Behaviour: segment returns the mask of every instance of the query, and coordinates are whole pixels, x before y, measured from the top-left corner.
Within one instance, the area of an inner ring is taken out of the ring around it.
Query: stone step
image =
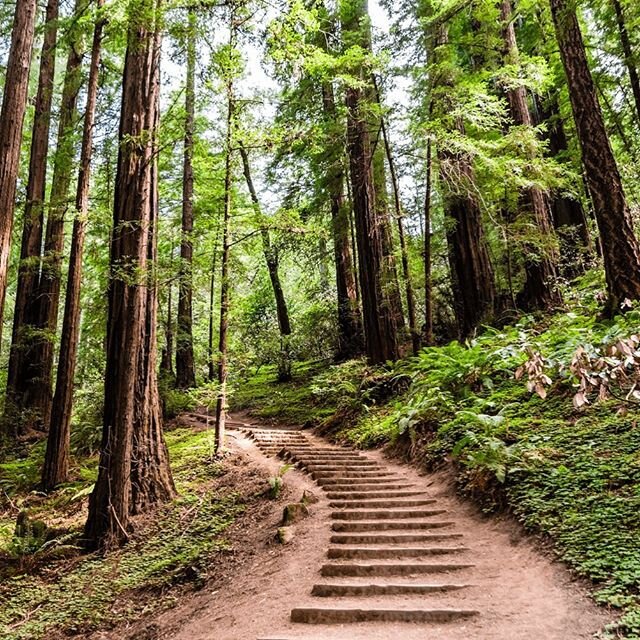
[[[316,624],[336,624],[370,622],[404,622],[443,623],[468,618],[478,614],[476,611],[459,609],[391,609],[373,608],[369,609],[347,608],[297,608],[292,610],[291,621],[295,623]]]
[[[400,510],[393,510],[385,509],[383,510],[348,510],[332,512],[330,517],[336,520],[376,520],[380,519],[385,520],[422,518],[445,514],[447,510],[441,509],[422,509]]]
[[[383,596],[440,593],[460,590],[471,586],[464,584],[419,584],[415,583],[397,584],[378,584],[373,583],[369,584],[317,584],[313,586],[312,595],[316,597],[349,597],[372,596]]]
[[[363,491],[357,492],[352,491],[336,492],[331,492],[327,494],[328,500],[357,500],[380,499],[405,498],[411,498],[417,496],[422,496],[427,492],[418,490],[406,491],[401,490],[381,491],[377,488],[368,492]]]
[[[316,481],[322,486],[341,485],[367,485],[377,487],[379,490],[383,484],[385,486],[381,488],[404,488],[414,486],[405,482],[401,479],[394,476],[386,477],[381,477],[374,478],[342,477],[334,477],[320,478]],[[333,487],[331,490],[334,491]]]
[[[421,563],[412,562],[408,563],[336,563],[326,564],[321,567],[321,576],[326,577],[335,577],[396,576],[409,576],[425,574],[444,573],[463,570],[474,567],[474,564],[460,563]]]
[[[361,559],[365,560],[374,559],[416,558],[429,556],[453,554],[468,551],[468,549],[463,547],[357,547],[330,547],[326,556],[330,559]]]
[[[426,499],[391,499],[387,500],[375,499],[347,500],[338,500],[329,502],[331,507],[348,509],[371,508],[398,508],[415,507],[431,505],[438,503],[436,499],[424,498]]]
[[[334,522],[331,529],[335,532],[373,532],[403,530],[412,530],[437,529],[455,526],[455,523],[450,521],[416,521],[406,520],[402,521],[394,520],[388,520],[386,521],[350,521]]]
[[[304,469],[311,477],[319,479],[340,477],[355,478],[361,478],[365,479],[383,477],[398,477],[381,468],[369,467],[335,466],[330,469]]]
[[[398,490],[411,489],[415,487],[415,485],[408,483],[396,482],[398,483],[380,484],[353,482],[341,484],[333,482],[317,483],[326,487],[326,491],[334,493],[345,493],[354,491],[363,492],[377,492],[391,490]]]
[[[461,533],[437,533],[433,534],[415,533],[395,533],[391,534],[373,533],[367,534],[347,534],[333,535],[330,539],[330,544],[351,544],[355,545],[364,544],[407,544],[419,542],[429,543],[434,542],[459,539],[465,536]]]
[[[386,470],[384,467],[372,461],[360,459],[361,460],[335,460],[324,462],[299,462],[299,464],[304,465],[308,470],[313,471],[315,470],[322,471],[341,470],[347,468],[352,468],[360,470],[367,470],[371,469]]]

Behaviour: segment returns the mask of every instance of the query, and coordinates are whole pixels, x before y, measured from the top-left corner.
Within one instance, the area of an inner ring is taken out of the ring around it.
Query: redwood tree
[[[29,327],[34,323],[35,295],[39,275],[44,218],[48,150],[54,85],[58,17],[59,11],[58,0],[49,0],[46,10],[45,27],[39,72],[38,89],[35,101],[26,198],[14,312],[12,337],[7,380],[7,396],[5,410],[16,431],[23,431],[23,422],[14,414],[22,407],[22,396],[28,386],[28,380],[22,367],[31,334]]]
[[[42,487],[46,491],[67,480],[69,464],[69,446],[74,384],[81,315],[80,301],[82,273],[82,262],[88,215],[93,137],[100,68],[102,34],[104,23],[103,17],[98,15],[94,32],[86,102],[80,163],[75,204],[75,214],[70,252],[65,304],[55,391],[42,476]],[[97,0],[97,8],[101,11],[105,0]]]
[[[98,477],[90,502],[85,534],[89,547],[95,547],[124,542],[128,537],[131,515],[142,512],[171,497],[175,491],[163,437],[156,371],[156,285],[153,271],[156,248],[157,197],[156,138],[159,108],[160,0],[129,0],[129,27],[124,71],[119,150],[110,261],[111,268],[109,293],[103,434]]]
[[[540,244],[529,243],[526,247],[524,260],[526,279],[522,297],[523,303],[527,308],[544,309],[560,303],[561,299],[556,283],[558,254],[555,245],[549,198],[539,186],[532,186],[520,193],[521,207],[532,218],[540,238]],[[501,0],[500,5],[505,62],[515,68],[519,67],[520,59],[512,13],[512,0]],[[526,89],[521,85],[508,87],[507,96],[514,125],[532,128],[533,122],[528,104]]]
[[[37,6],[36,0],[20,0],[16,5],[13,22],[11,42],[7,63],[2,103],[0,111],[0,328],[2,323],[6,290],[18,171],[23,127],[28,95],[29,79]]]
[[[620,174],[611,146],[587,57],[574,2],[567,0],[550,0],[550,4],[560,52],[566,75],[571,103],[582,152],[585,175],[591,197],[600,234],[609,298],[609,312],[615,312],[626,299],[640,300],[640,245],[634,233],[630,210],[625,195]]]
[[[386,275],[390,272],[385,264],[384,223],[377,208],[372,166],[372,147],[369,127],[371,90],[367,91],[363,87],[370,78],[360,61],[356,61],[353,72],[354,78],[346,87],[347,127],[347,139],[357,243],[366,351],[370,360],[375,363],[397,359],[399,355],[397,330],[398,316],[387,292]],[[344,0],[340,5],[343,36],[345,48],[355,47],[361,51],[368,51],[369,31],[366,0]]]

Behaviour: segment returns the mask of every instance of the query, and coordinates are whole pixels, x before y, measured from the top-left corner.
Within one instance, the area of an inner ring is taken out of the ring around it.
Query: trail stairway
[[[378,622],[438,624],[468,619],[479,612],[455,606],[455,593],[470,586],[465,580],[465,571],[473,567],[468,558],[469,553],[447,512],[422,490],[384,465],[355,450],[334,446],[298,431],[255,429],[242,429],[267,456],[278,457],[295,464],[309,475],[325,492],[331,509],[332,533],[325,563],[321,567],[311,594],[318,602],[317,606],[296,607],[291,612],[291,622],[306,624],[344,624],[367,622]]]

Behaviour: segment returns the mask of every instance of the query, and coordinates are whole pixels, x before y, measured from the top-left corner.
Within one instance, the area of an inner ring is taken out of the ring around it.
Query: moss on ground
[[[205,583],[215,555],[229,547],[224,532],[244,511],[248,500],[254,498],[232,488],[218,488],[226,472],[225,465],[212,457],[213,445],[211,432],[177,429],[166,434],[174,475],[181,496],[154,514],[152,519],[140,521],[132,541],[122,549],[104,556],[96,554],[83,555],[73,547],[86,516],[86,500],[96,474],[96,459],[84,460],[74,468],[74,481],[47,498],[25,491],[34,486],[41,457],[40,447],[36,446],[25,459],[0,465],[6,496],[0,521],[0,636],[5,640],[36,640],[57,634],[85,636],[97,628],[110,628],[173,605],[177,587],[185,583],[196,587]],[[71,537],[62,548],[62,558],[39,549],[34,553],[20,554],[13,535],[17,508],[28,507],[31,517],[44,518],[49,526],[61,527]]]

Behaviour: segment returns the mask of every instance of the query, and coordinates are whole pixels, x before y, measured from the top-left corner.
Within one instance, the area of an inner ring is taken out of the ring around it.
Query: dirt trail
[[[574,640],[591,638],[611,617],[595,606],[562,566],[539,552],[510,522],[481,517],[473,508],[456,497],[441,477],[421,475],[411,467],[390,462],[379,451],[365,454],[335,447],[305,432],[259,428],[233,431],[232,447],[253,462],[275,474],[286,457],[300,466],[285,475],[285,483],[297,496],[310,489],[321,501],[311,507],[312,516],[296,525],[294,541],[283,547],[270,542],[278,522],[264,522],[264,538],[247,533],[247,540],[256,545],[254,560],[220,592],[202,593],[155,621],[162,638],[174,640],[384,640],[401,636],[403,640]]]

